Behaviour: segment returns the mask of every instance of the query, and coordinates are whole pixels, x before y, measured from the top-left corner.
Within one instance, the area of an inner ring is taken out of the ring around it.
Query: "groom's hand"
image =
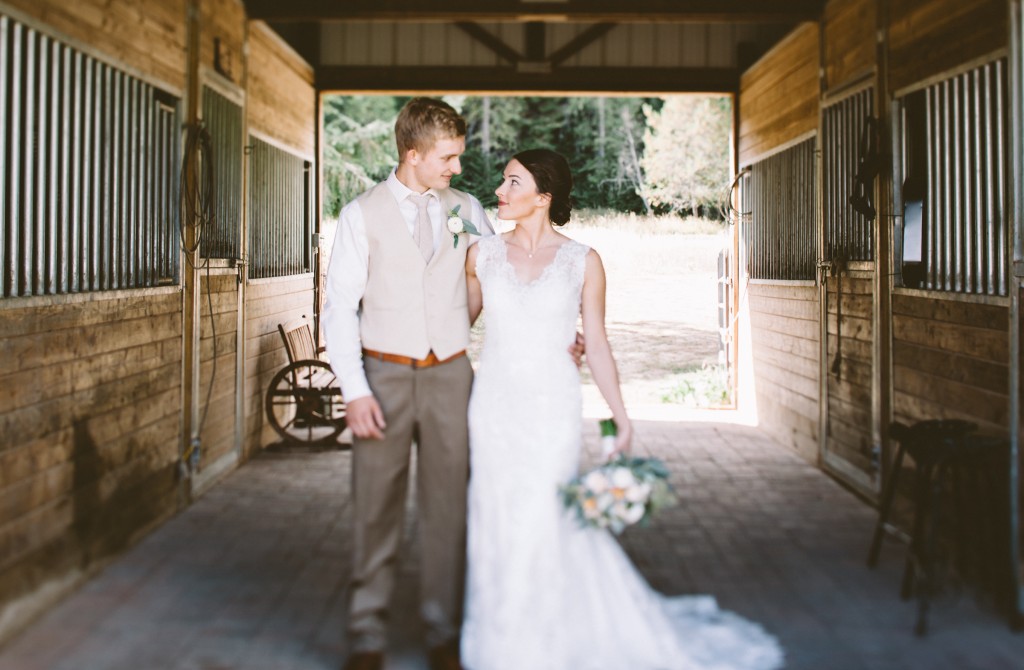
[[[569,347],[569,352],[578,368],[580,368],[582,364],[582,360],[585,353],[585,342],[582,333],[577,332],[574,344]]]
[[[380,440],[384,438],[383,430],[387,427],[379,404],[374,396],[370,395],[355,399],[347,403],[346,412],[347,422],[355,436],[361,439],[375,439]]]

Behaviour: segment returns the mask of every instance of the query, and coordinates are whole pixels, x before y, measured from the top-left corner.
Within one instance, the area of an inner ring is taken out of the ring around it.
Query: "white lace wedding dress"
[[[757,625],[718,609],[712,596],[665,597],[651,589],[610,533],[581,527],[563,510],[557,487],[577,474],[581,445],[581,391],[578,371],[567,350],[575,339],[587,247],[573,241],[560,246],[553,261],[534,282],[523,283],[507,260],[507,244],[497,235],[480,240],[476,269],[483,290],[486,325],[485,341],[469,407],[471,464],[466,611],[462,635],[462,661],[467,670],[763,670],[780,667],[782,655],[777,643]]]

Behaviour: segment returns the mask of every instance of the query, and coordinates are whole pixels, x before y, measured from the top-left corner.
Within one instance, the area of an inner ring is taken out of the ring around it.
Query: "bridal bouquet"
[[[668,480],[669,473],[663,462],[654,458],[633,457],[619,454],[600,466],[575,478],[559,488],[565,506],[575,514],[583,527],[606,528],[617,534],[630,525],[647,522],[658,510],[676,503],[676,499]],[[614,436],[614,423],[607,420],[602,422],[602,434]]]

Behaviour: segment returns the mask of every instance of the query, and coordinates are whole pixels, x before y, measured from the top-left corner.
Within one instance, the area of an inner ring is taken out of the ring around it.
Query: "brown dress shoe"
[[[459,653],[459,644],[457,640],[430,649],[428,656],[430,670],[463,670],[460,660]]]
[[[343,670],[383,670],[383,653],[379,652],[358,652],[351,655],[343,667]]]

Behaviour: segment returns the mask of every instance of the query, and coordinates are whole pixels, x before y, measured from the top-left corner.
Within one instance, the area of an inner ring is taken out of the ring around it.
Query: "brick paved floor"
[[[1024,634],[1012,634],[1003,620],[969,590],[940,596],[933,610],[931,635],[924,640],[913,637],[914,606],[897,598],[903,548],[894,542],[884,546],[880,568],[870,572],[864,565],[874,511],[820,472],[750,427],[727,423],[639,421],[637,447],[663,457],[672,467],[681,502],[650,527],[627,530],[622,542],[652,584],[666,593],[713,593],[723,606],[764,624],[785,646],[789,668],[804,670],[962,670],[1024,667]],[[339,667],[346,652],[343,639],[350,511],[348,493],[349,453],[335,451],[315,453],[269,452],[242,467],[181,514],[157,530],[0,651],[2,670],[229,670],[309,670]],[[416,561],[403,562],[388,669],[425,669],[415,614]],[[409,536],[414,537],[415,518],[410,515]],[[415,553],[416,543],[410,539],[407,553]],[[597,440],[591,425],[587,443]]]

